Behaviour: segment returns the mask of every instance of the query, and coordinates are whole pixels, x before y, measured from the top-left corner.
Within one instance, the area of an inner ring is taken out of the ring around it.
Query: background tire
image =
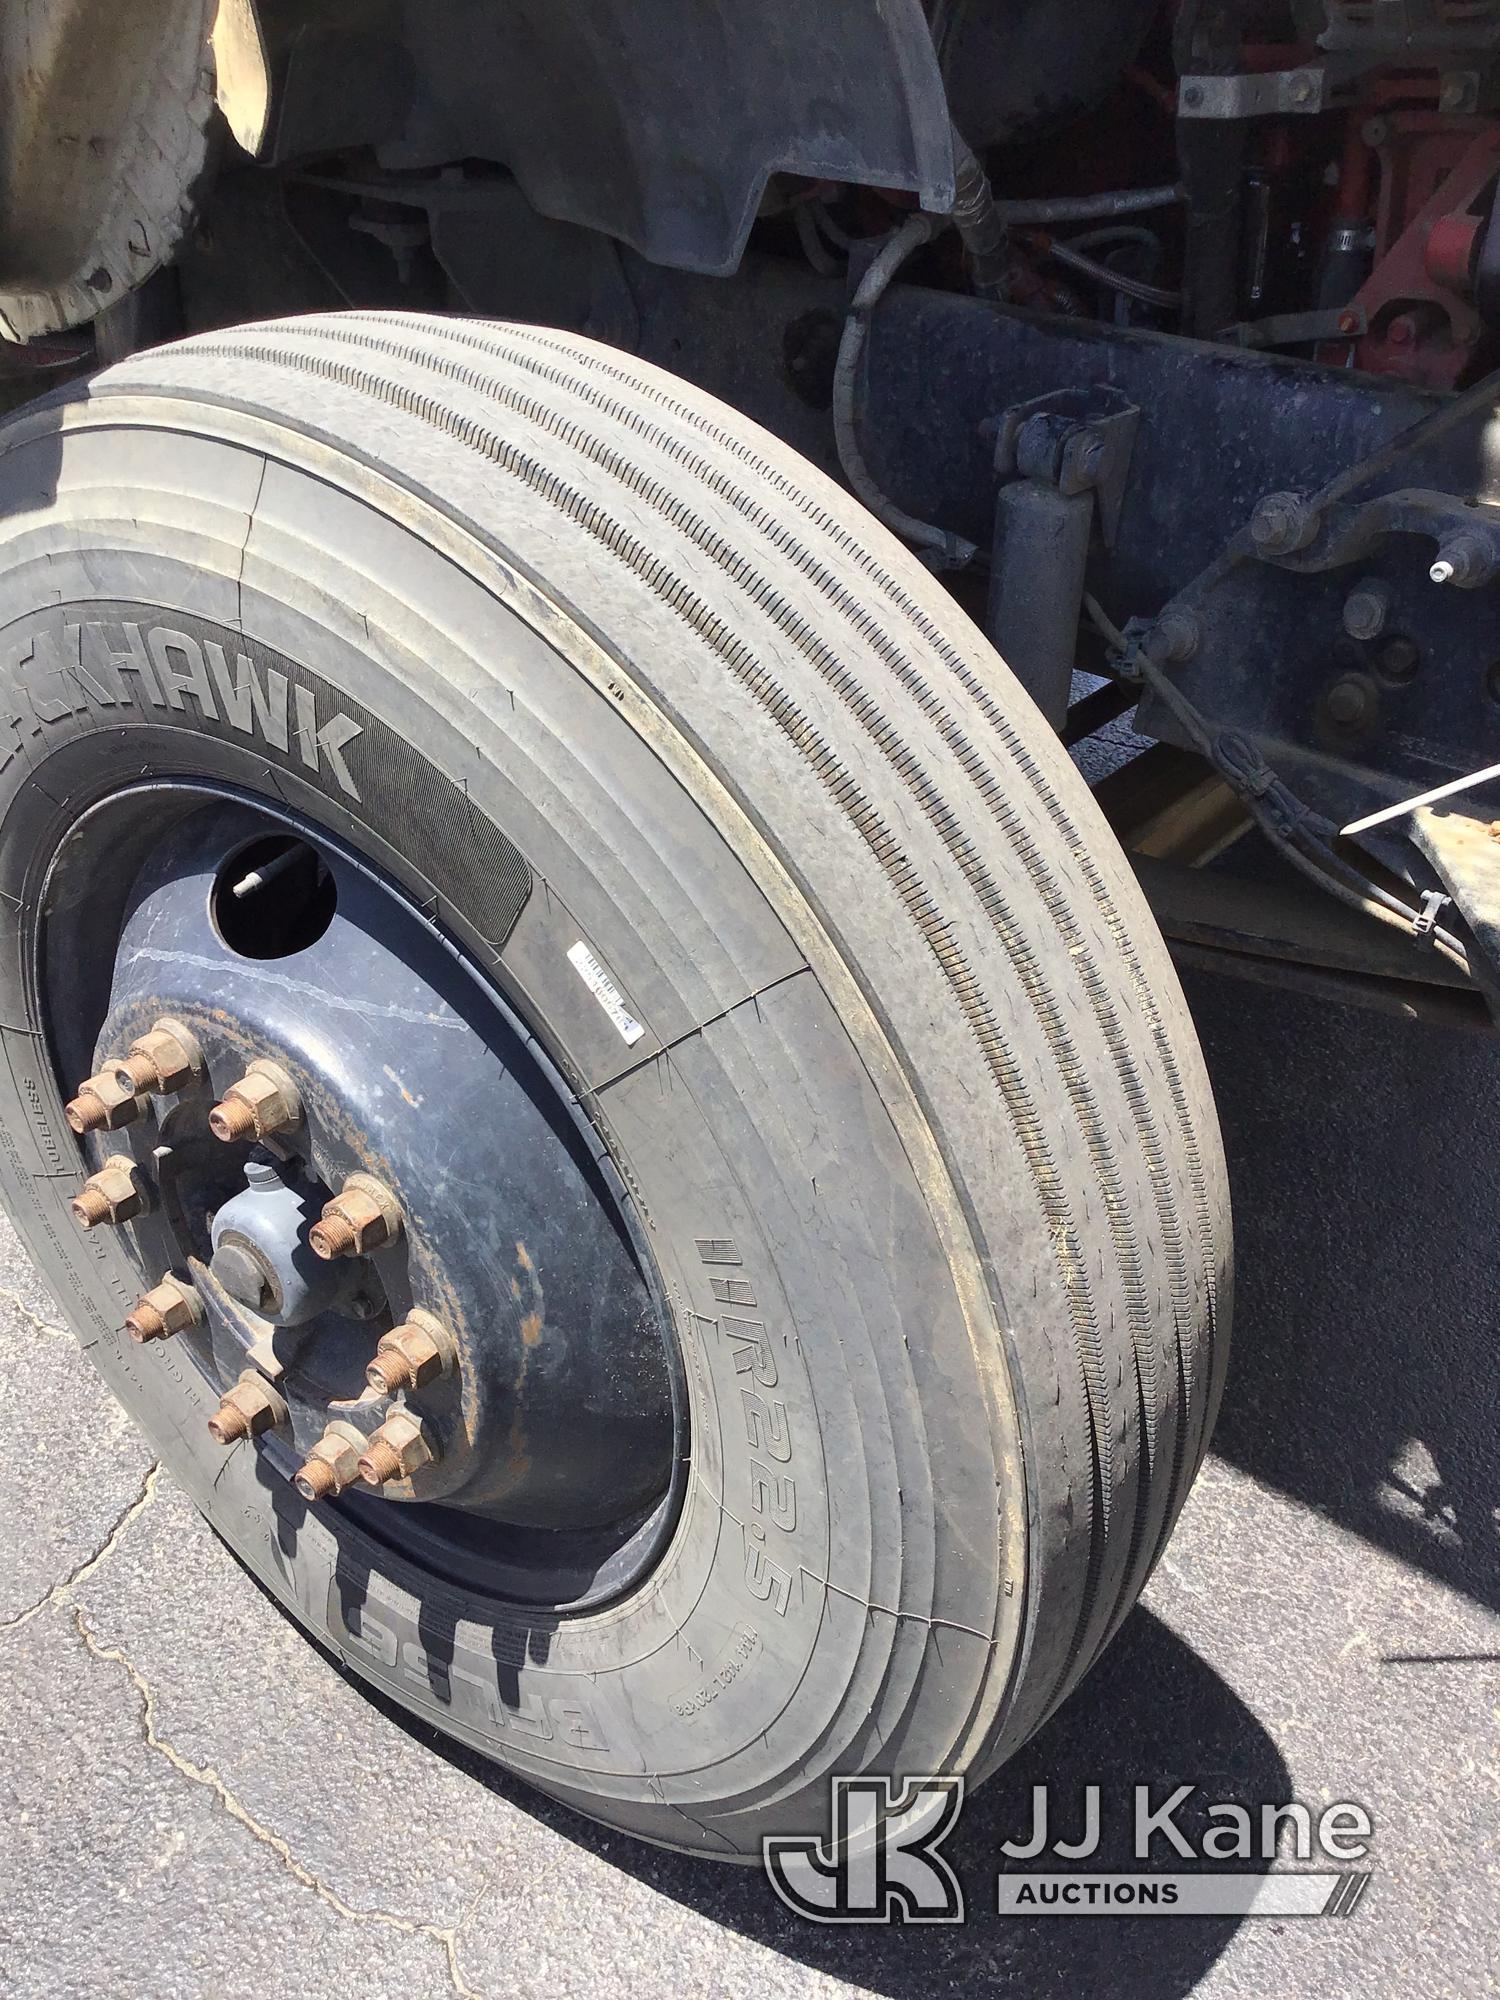
[[[247,1444],[224,1456],[202,1428],[212,1390],[167,1344],[140,1351],[116,1332],[134,1285],[118,1245],[77,1238],[64,1207],[81,1171],[23,949],[7,938],[0,985],[10,1059],[1,1074],[5,1199],[103,1372],[226,1539],[308,1627],[409,1708],[603,1819],[675,1845],[749,1856],[764,1834],[822,1825],[830,1770],[988,1771],[1018,1746],[1092,1662],[1141,1590],[1203,1454],[1223,1373],[1228,1299],[1228,1196],[1207,1082],[1174,976],[1129,872],[1069,760],[992,651],[928,575],[845,495],[751,423],[663,373],[569,335],[519,326],[348,314],[233,330],[143,354],[11,424],[0,466],[0,634],[18,722],[0,787],[0,890],[31,905],[64,821],[111,785],[204,772],[311,817],[377,862],[483,960],[561,1065],[605,1139],[645,1226],[686,1364],[694,1463],[675,1537],[647,1581],[601,1611],[546,1616],[426,1578],[333,1510],[308,1510]],[[183,679],[89,671],[126,623],[243,651],[302,691],[289,740]],[[647,1034],[630,1045],[566,956],[585,939]],[[532,888],[513,924],[494,883],[518,851]]]

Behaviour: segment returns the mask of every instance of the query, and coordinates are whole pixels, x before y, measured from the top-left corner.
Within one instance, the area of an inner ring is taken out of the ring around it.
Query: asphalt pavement
[[[404,1723],[304,1640],[200,1523],[89,1370],[13,1235],[0,1232],[0,1846],[0,1995],[280,2000],[285,1996],[744,1996],[793,1994],[1171,1996],[1474,1996],[1495,1991],[1500,1949],[1500,1475],[1495,1262],[1500,1042],[1426,1029],[1219,977],[1196,976],[1190,989],[1218,1089],[1234,1181],[1240,1261],[1236,1359],[1215,1450],[1162,1566],[1105,1663],[1010,1769],[973,1797],[948,1849],[968,1892],[969,1921],[953,1928],[830,1930],[793,1918],[757,1874],[666,1855],[597,1829]],[[1057,1802],[1100,1784],[1106,1830],[1093,1866],[1126,1865],[1131,1788],[1197,1785],[1182,1822],[1201,1833],[1207,1802],[1359,1801],[1374,1821],[1368,1893],[1347,1919],[1030,1919],[993,1914],[998,1844],[1028,1827],[1032,1786],[1046,1780]]]

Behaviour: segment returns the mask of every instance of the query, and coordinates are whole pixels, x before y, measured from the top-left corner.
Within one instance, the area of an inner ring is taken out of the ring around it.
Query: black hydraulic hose
[[[1004,224],[1018,226],[1045,226],[1058,224],[1106,221],[1160,210],[1181,203],[1185,197],[1182,185],[1174,183],[1142,189],[1125,190],[1082,196],[997,201],[996,206]]]
[[[1114,270],[1068,245],[1049,241],[1046,255],[1065,267],[1076,271],[1095,282],[1142,303],[1166,310],[1179,309],[1183,302],[1182,294]]]
[[[1003,300],[1008,253],[1007,230],[1010,221],[1085,220],[1108,219],[1164,205],[1181,197],[1176,187],[1045,202],[997,203],[983,165],[956,128],[952,129],[956,199],[948,216],[913,215],[898,227],[880,248],[856,291],[845,322],[834,374],[832,415],[838,459],[851,488],[877,518],[920,551],[935,568],[962,567],[978,554],[975,543],[909,514],[884,493],[871,472],[859,442],[856,412],[859,374],[872,313],[907,259],[951,223],[960,231],[978,292]],[[1168,304],[1169,294],[1081,260],[1078,267],[1152,304]]]
[[[1091,254],[1100,249],[1133,244],[1150,251],[1153,259],[1153,269],[1160,260],[1162,251],[1161,239],[1152,228],[1138,223],[1120,222],[1091,229],[1066,239],[1066,246],[1075,252]]]
[[[908,257],[952,223],[959,231],[972,264],[976,289],[1001,298],[1007,257],[1006,233],[984,168],[962,136],[954,128],[955,200],[951,214],[939,218],[919,212],[900,225],[877,253],[855,293],[845,322],[834,374],[832,413],[838,459],[852,490],[887,527],[918,549],[935,568],[959,568],[973,559],[978,547],[967,539],[907,513],[885,493],[871,472],[859,442],[856,414],[859,372],[865,349],[870,316]]]

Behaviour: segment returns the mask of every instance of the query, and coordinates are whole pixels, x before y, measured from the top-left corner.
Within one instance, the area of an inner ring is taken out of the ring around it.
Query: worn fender
[[[908,190],[931,208],[953,201],[953,154],[942,76],[921,0],[516,0],[130,0],[0,0],[0,331],[17,341],[97,317],[166,261],[192,214],[209,150],[205,131],[216,100],[239,147],[273,166],[368,147],[382,167],[412,170],[465,158],[508,167],[537,211],[614,236],[658,263],[718,274],[735,269],[770,176],[779,171]]]

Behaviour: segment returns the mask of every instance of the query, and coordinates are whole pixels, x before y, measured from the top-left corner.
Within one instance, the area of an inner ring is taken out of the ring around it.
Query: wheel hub
[[[96,1170],[76,1205],[84,1225],[116,1229],[146,1288],[129,1331],[183,1344],[222,1396],[215,1435],[249,1440],[306,1500],[401,1512],[427,1554],[446,1534],[468,1553],[496,1554],[507,1574],[552,1560],[571,1537],[618,1545],[659,1513],[679,1460],[672,1370],[649,1274],[600,1145],[533,1040],[426,917],[354,857],[243,804],[179,799],[173,823],[145,856],[126,897],[105,1014],[94,1041],[94,1071],[68,1108]]]
[[[296,1163],[280,1160],[268,1151],[256,1150],[244,1164],[245,1188],[214,1213],[210,1231],[213,1250],[208,1271],[226,1296],[267,1320],[277,1331],[299,1327],[330,1312],[343,1311],[367,1320],[378,1310],[370,1282],[350,1264],[317,1255],[311,1237],[328,1199],[327,1190],[301,1173]]]

